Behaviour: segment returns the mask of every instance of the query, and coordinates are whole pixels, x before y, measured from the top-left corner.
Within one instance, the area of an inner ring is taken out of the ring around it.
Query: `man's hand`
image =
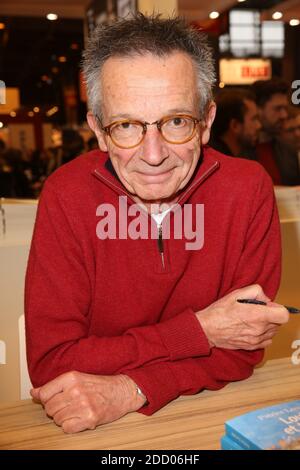
[[[82,373],[74,371],[63,374],[41,387],[31,390],[31,394],[34,399],[38,400],[44,405],[46,413],[54,419],[55,423],[63,428],[64,432],[69,433],[73,433],[89,429],[95,429],[97,425],[108,423],[118,419],[128,413],[138,410],[145,402],[144,398],[137,394],[135,383],[126,375],[108,376],[99,376]]]
[[[218,300],[205,309],[196,313],[196,315],[205,333],[211,346],[215,346],[220,348],[235,349],[254,350],[267,347],[272,343],[272,339],[278,330],[280,325],[288,322],[289,318],[289,312],[282,306],[272,302],[264,293],[262,289],[259,285],[252,285],[234,291],[222,298]],[[255,299],[267,302],[266,306],[250,304],[242,304],[235,301],[242,298]]]

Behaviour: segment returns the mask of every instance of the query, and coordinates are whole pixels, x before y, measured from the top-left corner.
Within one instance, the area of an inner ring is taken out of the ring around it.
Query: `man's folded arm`
[[[123,371],[122,373],[128,376],[140,387],[147,399],[148,403],[139,410],[143,414],[150,415],[181,395],[193,395],[205,389],[212,390],[216,390],[220,389],[230,382],[246,379],[252,374],[254,366],[262,360],[263,356],[263,350],[250,351],[236,350],[224,350],[217,348],[212,348],[210,357],[193,358],[170,362],[164,362],[143,367],[135,370]]]

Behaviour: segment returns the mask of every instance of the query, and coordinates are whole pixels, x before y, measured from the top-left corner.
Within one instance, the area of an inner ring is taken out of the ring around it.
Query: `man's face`
[[[283,129],[282,134],[283,139],[293,148],[297,151],[300,150],[300,112],[296,117],[290,118],[288,118],[284,125]]]
[[[296,115],[295,122],[295,129],[294,131],[296,140],[297,150],[300,151],[300,113]]]
[[[275,135],[283,129],[284,123],[288,116],[288,97],[284,94],[274,94],[269,101],[266,102],[264,106],[260,110],[260,115],[262,123],[263,128],[266,132],[270,134]]]
[[[195,70],[191,60],[185,53],[175,52],[168,56],[160,58],[151,54],[141,56],[120,58],[116,57],[108,59],[102,70],[102,108],[103,116],[102,122],[105,127],[115,121],[126,118],[151,123],[169,115],[183,113],[199,118],[199,99],[197,88]],[[107,135],[95,126],[95,121],[92,116],[88,115],[89,124],[96,133],[101,150],[109,152],[110,159],[119,178],[128,191],[137,199],[146,202],[154,201],[158,202],[174,200],[178,191],[185,187],[192,176],[200,156],[201,145],[207,143],[209,139],[209,132],[214,116],[215,108],[212,104],[206,124],[198,125],[193,139],[184,144],[171,144],[164,141],[160,133],[155,125],[149,127],[143,141],[139,146],[129,149],[118,148]]]
[[[246,99],[245,98],[244,102],[246,109],[244,116],[244,120],[241,129],[239,139],[242,146],[247,147],[254,147],[257,143],[259,131],[262,126],[259,117],[258,109],[254,101]]]

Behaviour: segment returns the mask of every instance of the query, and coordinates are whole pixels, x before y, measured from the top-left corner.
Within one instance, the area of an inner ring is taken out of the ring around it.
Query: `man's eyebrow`
[[[163,116],[160,117],[160,119],[166,116],[174,114],[187,114],[191,115],[193,114],[191,109],[189,108],[173,108],[166,111]],[[127,113],[120,113],[118,114],[113,114],[110,118],[110,122],[121,119],[138,120],[143,122],[143,119],[139,119],[139,118],[133,115],[131,115]]]
[[[166,114],[166,115],[177,114],[193,114],[193,113],[192,109],[188,108],[172,108],[174,109],[169,109]]]
[[[119,114],[115,114],[110,117],[110,121],[114,120],[125,119],[136,119],[134,118],[129,114],[125,113],[121,113]]]

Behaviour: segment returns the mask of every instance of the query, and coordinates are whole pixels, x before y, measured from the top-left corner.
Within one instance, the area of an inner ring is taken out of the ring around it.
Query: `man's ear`
[[[99,125],[96,118],[91,111],[88,111],[87,116],[87,121],[90,128],[95,134],[98,141],[99,147],[101,151],[105,152],[109,151],[108,150],[106,143],[106,137],[104,133],[99,127]]]
[[[215,118],[216,112],[216,106],[215,102],[211,102],[208,109],[205,120],[205,125],[202,132],[201,141],[202,145],[206,145],[208,142],[210,138],[211,128]]]

